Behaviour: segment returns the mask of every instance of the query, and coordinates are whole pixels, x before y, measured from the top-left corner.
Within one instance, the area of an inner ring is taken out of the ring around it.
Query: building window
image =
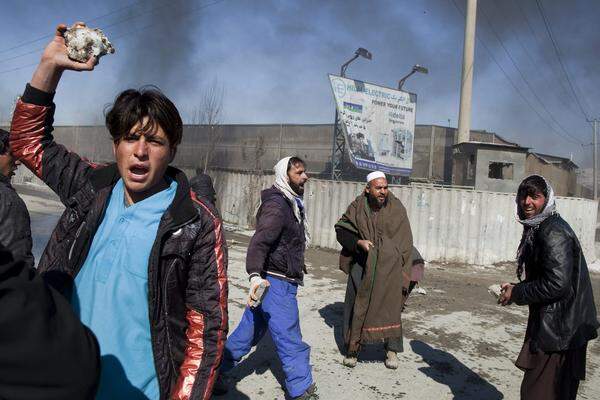
[[[488,177],[492,179],[513,180],[513,163],[497,162],[489,162],[489,170]]]

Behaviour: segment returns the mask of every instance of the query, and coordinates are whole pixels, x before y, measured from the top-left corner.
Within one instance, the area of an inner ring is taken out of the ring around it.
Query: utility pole
[[[278,155],[278,159],[281,159],[282,157],[282,148],[283,130],[283,125],[281,122],[280,127],[279,138]]]
[[[594,158],[594,165],[593,172],[594,186],[593,184],[594,192],[594,200],[598,199],[597,192],[597,160],[597,126],[598,120],[596,119],[593,121],[594,125]]]
[[[599,120],[596,118],[592,120],[587,120],[587,122],[593,123],[593,130],[594,134],[593,139],[593,199],[597,201],[598,195],[597,190],[598,184],[597,177],[598,179],[597,172],[597,134],[598,134],[597,130]]]
[[[473,67],[475,40],[476,20],[477,0],[467,0],[463,57],[463,62],[461,80],[461,91],[459,115],[458,128],[458,143],[468,142],[470,138],[471,106],[472,98]]]

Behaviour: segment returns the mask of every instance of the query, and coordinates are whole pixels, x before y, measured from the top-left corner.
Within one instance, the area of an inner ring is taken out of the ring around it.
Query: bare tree
[[[256,221],[256,214],[260,204],[260,195],[262,187],[262,183],[264,172],[262,166],[262,159],[266,153],[265,140],[264,136],[260,135],[257,138],[253,156],[255,161],[254,168],[250,173],[250,178],[248,186],[244,189],[247,208],[247,220],[248,226],[255,227]]]
[[[216,147],[221,139],[223,132],[221,125],[222,121],[222,112],[224,93],[224,87],[216,78],[203,89],[199,106],[192,112],[192,122],[195,124],[203,125],[206,130],[207,138],[207,142],[202,151],[202,169],[205,174],[215,154]]]

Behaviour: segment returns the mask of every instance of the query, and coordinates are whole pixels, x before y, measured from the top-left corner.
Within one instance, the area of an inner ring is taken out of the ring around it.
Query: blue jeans
[[[288,393],[292,398],[302,395],[312,383],[312,378],[310,362],[310,346],[303,342],[300,329],[298,305],[296,297],[298,285],[275,277],[267,276],[270,286],[266,293],[260,306],[253,308],[247,306],[240,322],[234,332],[228,337],[225,348],[221,371],[225,373],[233,368],[260,340],[268,329],[274,343],[286,377],[285,382]]]

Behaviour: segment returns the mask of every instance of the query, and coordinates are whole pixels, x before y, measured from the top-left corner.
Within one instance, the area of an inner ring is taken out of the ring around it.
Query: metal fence
[[[511,194],[441,187],[421,186],[390,186],[391,190],[405,205],[410,219],[415,245],[427,260],[485,265],[507,261],[514,261],[522,227],[515,219],[515,195]],[[339,250],[333,227],[348,205],[364,188],[364,184],[353,182],[336,182],[314,179],[309,181],[305,189],[305,199],[313,246]],[[247,228],[252,228],[255,213],[259,205],[259,191],[273,184],[273,176],[258,175],[221,171],[211,171],[217,193],[220,210],[225,221]],[[597,202],[585,199],[558,197],[557,202],[558,211],[571,226],[581,241],[588,263],[595,260],[594,242]]]

